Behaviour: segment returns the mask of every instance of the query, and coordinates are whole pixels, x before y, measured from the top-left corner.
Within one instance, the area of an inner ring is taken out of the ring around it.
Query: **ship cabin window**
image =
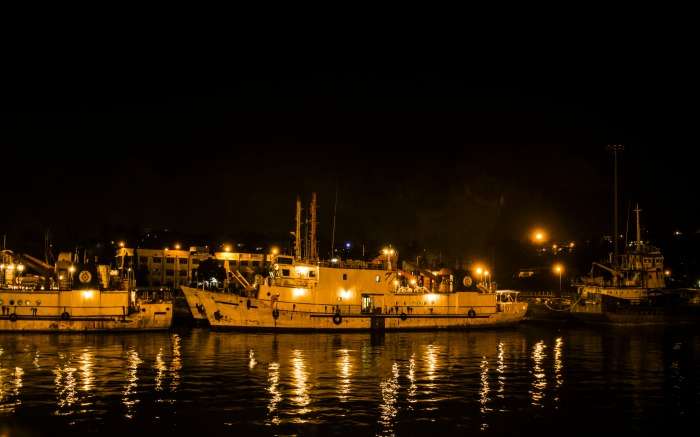
[[[179,264],[183,265],[187,265],[188,263],[188,262],[187,258],[180,258],[179,260]]]
[[[153,259],[153,263],[161,263],[162,261],[161,257],[154,257]]]
[[[197,259],[192,259],[192,264],[199,264],[199,260]]]
[[[309,278],[315,278],[316,276],[316,272],[314,270],[310,270],[312,271],[309,271]]]
[[[174,263],[174,258],[166,258],[166,263],[170,264]]]
[[[347,280],[347,275],[345,272],[342,276],[343,281],[344,280]]]
[[[375,277],[375,281],[376,283],[380,283],[381,279],[380,275],[376,275]]]
[[[148,257],[144,256],[142,257],[140,257],[140,263],[143,264],[147,264],[148,260]]]
[[[277,259],[277,263],[280,264],[285,264],[289,265],[293,264],[293,259],[292,257],[288,257],[278,256]]]
[[[290,269],[282,269],[282,276],[287,277],[290,275]]]
[[[241,260],[240,263],[241,266],[248,266],[249,262],[250,261],[245,260]]]

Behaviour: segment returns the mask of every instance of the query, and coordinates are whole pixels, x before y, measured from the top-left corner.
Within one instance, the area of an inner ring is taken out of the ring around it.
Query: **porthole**
[[[30,304],[31,306],[31,302],[29,300],[25,300],[25,305],[29,306]]]
[[[21,305],[19,306],[23,305],[23,301],[20,299],[18,300],[17,301],[17,305]]]
[[[14,300],[11,299],[9,302],[9,306],[10,304],[11,306],[15,304]]]
[[[40,306],[41,304],[41,300],[37,300],[36,303],[37,306]]]

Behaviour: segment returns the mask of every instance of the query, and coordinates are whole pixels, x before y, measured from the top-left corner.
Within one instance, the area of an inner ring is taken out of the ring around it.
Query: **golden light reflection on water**
[[[530,392],[531,396],[531,402],[533,406],[542,406],[542,401],[544,397],[544,391],[547,385],[546,377],[543,365],[544,358],[546,357],[544,340],[540,340],[533,348],[532,356],[533,364],[533,369],[531,372],[534,378]]]
[[[267,407],[268,411],[269,420],[267,424],[272,424],[276,425],[280,423],[280,420],[277,414],[277,405],[282,400],[282,396],[279,390],[280,370],[280,366],[278,362],[271,362],[268,366],[268,387],[267,389],[270,394],[270,399]]]
[[[559,337],[555,339],[554,356],[554,372],[556,392],[554,400],[557,404],[559,401],[559,389],[562,385],[564,381],[562,371],[563,370],[562,353],[563,339]]]
[[[339,377],[338,385],[339,399],[342,401],[346,401],[351,388],[351,380],[353,368],[350,352],[348,349],[340,349],[338,352],[338,357],[336,366],[337,368],[337,373]]]
[[[80,356],[79,365],[80,363],[80,372],[82,383],[81,389],[85,392],[89,392],[93,390],[94,386],[94,380],[95,380],[93,372],[94,364],[94,354],[86,350]]]
[[[307,369],[306,363],[303,351],[296,349],[292,351],[292,357],[291,361],[292,367],[292,392],[294,396],[290,399],[298,408],[295,414],[304,415],[311,411],[306,407],[310,404],[309,389],[307,384],[309,373]],[[307,421],[302,418],[298,418],[294,421],[301,423]]]
[[[255,357],[255,351],[252,349],[250,349],[248,354],[249,358],[249,362],[248,365],[251,370],[257,365],[257,361]]]
[[[497,394],[498,398],[502,399],[504,398],[505,384],[506,377],[505,376],[505,371],[506,367],[505,360],[505,352],[503,342],[498,342],[498,348],[497,365],[496,370],[498,374],[498,386]]]
[[[127,383],[124,390],[122,398],[122,402],[126,409],[125,417],[129,419],[133,418],[135,406],[139,401],[134,395],[138,386],[138,375],[137,377],[138,365],[143,362],[139,357],[138,353],[132,348],[127,353]]]
[[[392,366],[392,373],[390,377],[380,383],[380,389],[382,398],[382,402],[379,407],[380,411],[379,423],[383,426],[383,431],[382,435],[394,435],[393,426],[393,422],[398,410],[397,406],[399,386],[399,366],[395,361]]]
[[[172,358],[170,368],[171,379],[170,386],[171,391],[176,391],[180,383],[180,371],[182,368],[181,345],[181,337],[177,334],[172,334]]]
[[[5,369],[0,360],[0,413],[13,412],[21,403],[20,395],[23,384],[24,369],[20,367],[14,367],[14,369]],[[0,359],[3,351],[0,347]]]
[[[415,357],[415,353],[412,353],[410,358],[408,362],[408,373],[407,377],[409,381],[407,400],[410,404],[416,403],[416,397],[417,387],[415,379],[416,362]],[[411,405],[409,408],[413,408]]]
[[[483,355],[480,365],[481,372],[480,373],[480,411],[484,419],[489,411],[492,410],[488,406],[488,402],[490,401],[489,394],[490,390],[489,381],[489,365],[487,357]],[[489,425],[485,422],[481,424],[481,430],[485,430]]]
[[[77,393],[76,389],[77,385],[75,375],[77,369],[71,366],[69,361],[61,366],[62,365],[57,365],[53,371],[55,375],[54,381],[57,393],[57,402],[58,410],[53,414],[62,415],[72,414],[72,411],[60,411],[63,409],[71,407],[77,400]],[[63,355],[59,354],[59,357],[63,359]]]
[[[436,376],[436,371],[438,364],[438,355],[440,348],[438,345],[430,344],[425,347],[424,358],[426,374],[428,380],[434,380]]]
[[[157,355],[156,355],[154,368],[156,369],[155,384],[155,391],[162,391],[162,383],[165,372],[168,369],[163,358],[163,351],[162,347],[160,347]]]

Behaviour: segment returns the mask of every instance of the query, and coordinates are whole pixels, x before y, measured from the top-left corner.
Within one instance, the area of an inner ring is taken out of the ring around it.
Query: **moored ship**
[[[666,288],[664,262],[664,257],[659,249],[642,241],[638,206],[635,210],[637,217],[637,225],[636,240],[617,258],[612,257],[608,263],[594,263],[590,275],[584,278],[578,286],[578,295],[571,309],[572,315],[578,319],[590,323],[629,325],[647,325],[688,324],[700,322],[700,306],[696,303],[698,295],[691,290],[675,290]]]
[[[393,249],[385,249],[384,253],[371,262],[333,259],[326,261],[318,260],[312,226],[310,249],[302,253],[299,229],[297,225],[295,255],[273,255],[268,275],[234,292],[213,291],[189,287],[182,287],[193,314],[198,313],[207,317],[212,329],[325,330],[406,330],[429,329],[465,329],[511,325],[523,320],[528,304],[517,301],[518,293],[513,291],[495,291],[482,284],[474,284],[472,278],[466,273],[444,271],[400,270],[396,267],[397,255]],[[300,206],[297,202],[297,224],[300,216]]]
[[[136,293],[130,268],[113,269],[109,266],[90,262],[86,259],[79,260],[77,255],[63,252],[53,266],[26,254],[15,254],[5,249],[0,259],[0,331],[43,331],[70,332],[162,330],[170,328],[172,319],[172,303],[163,295]],[[28,275],[29,270],[36,273]]]

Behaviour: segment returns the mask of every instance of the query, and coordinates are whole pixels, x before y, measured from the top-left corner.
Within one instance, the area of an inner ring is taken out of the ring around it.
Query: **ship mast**
[[[301,259],[303,256],[301,249],[301,214],[302,210],[301,205],[301,201],[299,196],[297,196],[296,205],[296,213],[295,220],[296,218],[295,235],[295,245],[294,254],[296,259]]]
[[[642,244],[641,236],[640,219],[640,214],[641,210],[637,204],[636,208],[634,211],[636,214],[636,246],[638,251],[641,246]]]
[[[317,251],[317,202],[316,192],[312,193],[312,198],[310,208],[310,217],[311,221],[310,226],[310,232],[309,243],[310,245],[308,253],[311,260],[317,260],[318,256]]]

